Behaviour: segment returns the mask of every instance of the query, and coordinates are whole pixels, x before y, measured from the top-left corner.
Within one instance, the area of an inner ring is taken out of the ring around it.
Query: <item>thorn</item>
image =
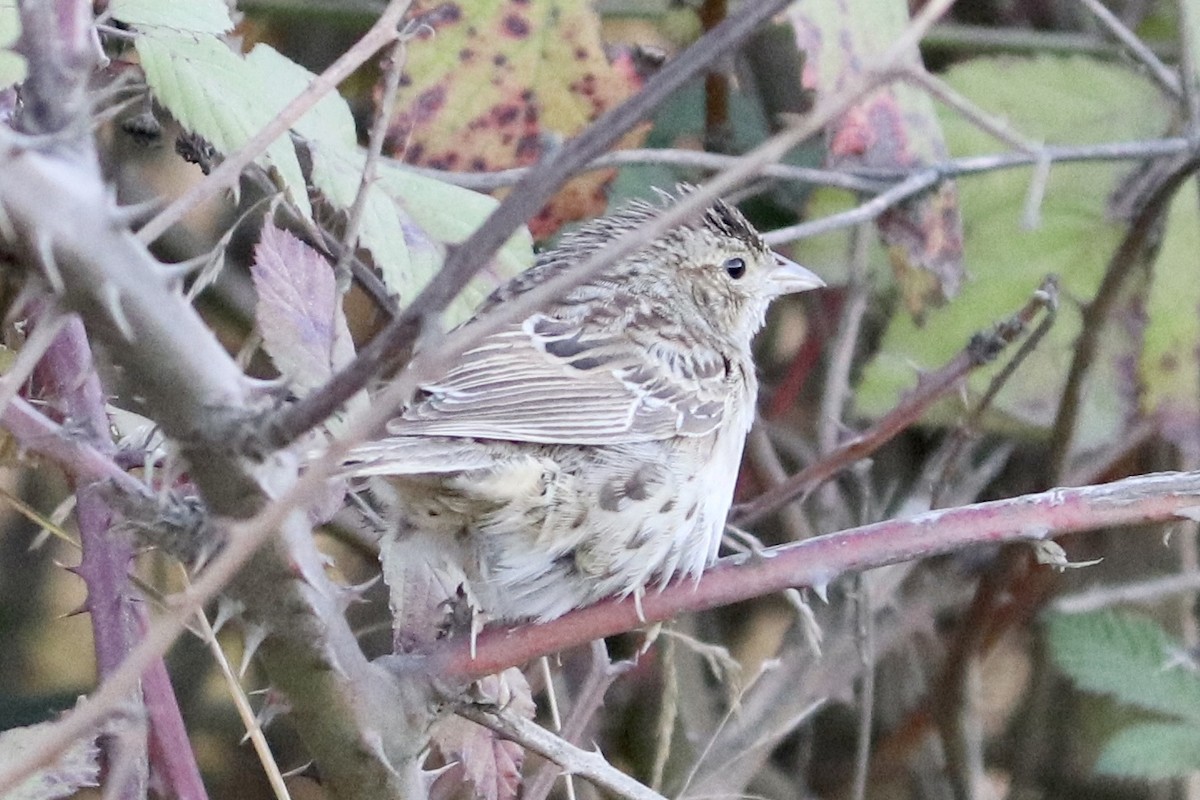
[[[389,759],[382,735],[376,731],[363,731],[361,740],[363,746],[373,757],[373,759],[384,765],[392,775],[397,776],[399,773]]]
[[[47,281],[50,285],[53,292],[62,295],[65,291],[65,284],[53,254],[53,249],[49,237],[44,235],[36,235],[35,248],[38,253]]]
[[[263,705],[255,715],[254,720],[259,730],[265,730],[274,720],[291,711],[291,705],[286,701],[281,693],[275,691],[268,687],[267,689],[259,690],[250,694],[263,694],[266,699]],[[249,739],[251,732],[247,731],[243,736],[239,744],[243,744]]]
[[[34,538],[29,544],[27,548],[27,552],[35,552],[48,542],[52,534],[48,528],[41,528]],[[66,568],[70,570],[75,568]]]
[[[477,655],[477,639],[485,624],[483,616],[473,604],[471,607],[470,632],[470,656],[471,660],[475,659]]]
[[[217,611],[216,616],[211,625],[214,635],[218,634],[227,622],[236,617],[240,617],[245,610],[245,605],[240,601],[232,599],[224,595],[220,595],[217,601]]]
[[[281,776],[285,778],[295,777],[302,774],[312,766],[314,762],[310,760],[311,761],[306,762],[298,767],[292,769],[281,773]]]
[[[190,569],[193,574],[202,571],[212,558],[216,554],[220,548],[220,542],[207,541],[201,543],[194,556],[190,565]]]
[[[244,678],[253,657],[266,637],[268,632],[264,625],[255,623],[245,625],[243,633],[244,647],[241,661],[238,672],[239,678]]]
[[[90,613],[90,605],[87,599],[73,609],[59,615],[56,619],[61,620],[72,618],[86,613]]]
[[[828,604],[828,597],[829,579],[822,579],[813,582],[810,588],[822,602]]]
[[[1181,508],[1175,512],[1175,516],[1195,522],[1200,522],[1200,506],[1189,506]]]
[[[167,287],[173,290],[181,290],[183,282],[191,275],[206,266],[209,260],[207,255],[201,255],[185,261],[162,265],[161,273]]]
[[[382,579],[382,575],[378,575],[367,581],[359,584],[339,587],[340,590],[335,600],[340,612],[345,613],[349,606],[356,603],[366,603],[365,594]]]
[[[165,205],[160,198],[153,198],[123,206],[115,205],[111,207],[112,218],[117,228],[130,228],[145,223]]]
[[[28,313],[30,305],[44,296],[46,288],[40,281],[32,280],[26,280],[11,303],[8,314],[5,319],[5,323],[20,328],[21,332],[27,335],[28,331],[23,316]]]
[[[811,607],[802,597],[800,592],[793,587],[784,592],[785,598],[790,602],[797,614],[797,619],[803,639],[813,652],[819,656],[822,652],[821,646],[823,635],[821,628]]]
[[[5,240],[12,241],[17,239],[16,229],[7,210],[0,206],[0,234]]]
[[[650,649],[659,637],[663,629],[663,623],[659,622],[652,625],[645,630],[643,642],[637,653],[638,657],[646,654]]]
[[[109,281],[102,284],[101,290],[102,296],[102,304],[120,333],[126,340],[132,342],[135,337],[132,326],[124,311],[121,301],[119,289],[114,282]]]
[[[437,768],[430,770],[423,769],[419,771],[419,778],[424,784],[427,794],[437,780],[443,775],[456,768],[461,766],[461,762],[457,760],[453,760]]]

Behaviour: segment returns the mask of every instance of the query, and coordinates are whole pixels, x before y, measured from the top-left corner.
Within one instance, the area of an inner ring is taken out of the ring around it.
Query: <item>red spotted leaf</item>
[[[534,164],[550,142],[575,135],[599,115],[631,94],[638,86],[635,71],[623,61],[610,65],[602,48],[597,17],[586,0],[460,0],[456,2],[425,2],[416,11],[433,34],[411,44],[390,139],[397,155],[412,164],[459,171],[487,171]],[[529,226],[537,239],[550,234],[566,221],[602,214],[605,204],[602,192],[612,173],[592,173],[573,180]]]
[[[799,49],[806,54],[803,82],[820,97],[837,93],[892,44],[908,22],[908,4],[903,0],[813,0],[795,5],[789,13]],[[948,151],[931,100],[923,91],[896,81],[864,98],[830,127],[827,159],[831,167],[911,168],[945,159]],[[955,185],[945,182],[936,189],[881,215],[876,222],[910,312],[920,317],[928,306],[955,294],[962,281],[962,225]],[[920,57],[914,48],[914,63]]]

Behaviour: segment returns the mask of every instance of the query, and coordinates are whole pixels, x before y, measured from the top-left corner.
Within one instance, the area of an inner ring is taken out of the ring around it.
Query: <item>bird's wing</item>
[[[393,476],[398,475],[430,475],[493,468],[499,463],[513,458],[513,454],[484,446],[475,441],[459,439],[412,436],[391,436],[356,445],[344,462],[339,474],[346,477],[363,477],[375,475]]]
[[[676,436],[701,436],[719,427],[732,391],[731,363],[714,349],[685,345],[689,337],[656,337],[650,345],[640,341],[636,326],[612,327],[600,331],[579,321],[536,314],[521,325],[496,332],[466,354],[443,378],[423,387],[423,397],[401,417],[389,423],[388,432],[397,435],[453,436],[544,443],[603,445],[665,439]]]

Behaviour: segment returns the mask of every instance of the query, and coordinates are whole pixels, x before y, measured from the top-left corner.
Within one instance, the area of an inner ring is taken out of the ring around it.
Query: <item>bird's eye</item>
[[[744,259],[739,257],[734,257],[729,259],[724,263],[724,267],[730,277],[736,280],[742,277],[746,271],[746,263]]]

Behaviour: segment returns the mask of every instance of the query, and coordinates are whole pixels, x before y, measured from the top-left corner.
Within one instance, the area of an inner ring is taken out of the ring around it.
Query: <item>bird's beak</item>
[[[824,287],[826,283],[814,273],[778,253],[773,253],[775,266],[767,275],[767,282],[776,296]]]

